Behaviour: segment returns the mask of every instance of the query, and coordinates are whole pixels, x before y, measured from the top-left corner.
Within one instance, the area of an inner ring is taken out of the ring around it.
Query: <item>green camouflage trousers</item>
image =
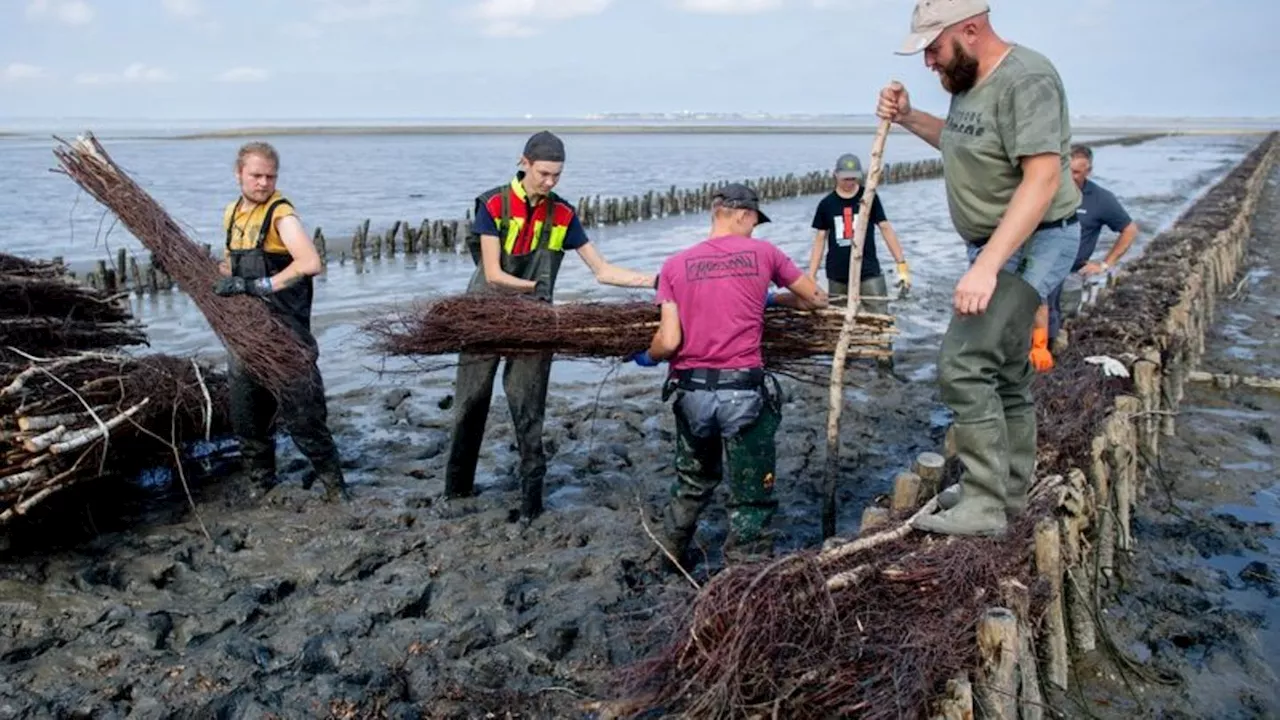
[[[676,479],[671,488],[672,500],[663,519],[668,548],[677,557],[682,558],[695,533],[698,518],[727,471],[730,495],[728,505],[730,526],[724,550],[726,558],[740,560],[767,555],[772,551],[773,536],[769,529],[777,504],[774,494],[776,463],[775,437],[781,418],[779,409],[761,393],[754,393],[758,396],[759,412],[755,419],[726,438],[716,433],[699,437],[677,401],[674,410],[677,430],[676,445]]]

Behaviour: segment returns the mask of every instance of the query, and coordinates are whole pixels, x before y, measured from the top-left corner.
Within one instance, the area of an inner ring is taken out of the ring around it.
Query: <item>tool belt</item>
[[[727,370],[698,368],[678,371],[672,374],[677,388],[683,390],[702,390],[733,389],[746,390],[759,389],[764,383],[765,373],[762,367],[742,370]]]
[[[1046,230],[1056,228],[1064,228],[1076,224],[1079,220],[1078,215],[1074,212],[1058,220],[1052,221],[1046,221],[1037,225],[1032,234]],[[970,244],[976,247],[980,248],[985,246],[990,238],[989,237],[970,243]]]
[[[776,378],[761,368],[723,370],[723,369],[699,368],[674,371],[667,379],[663,386],[662,401],[666,401],[678,390],[682,391],[749,390],[759,391],[778,411],[785,399],[781,387]]]

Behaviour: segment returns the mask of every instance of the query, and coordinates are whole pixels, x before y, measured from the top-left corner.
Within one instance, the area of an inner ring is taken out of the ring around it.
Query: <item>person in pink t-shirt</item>
[[[774,437],[780,421],[781,393],[777,381],[765,372],[761,347],[766,307],[777,304],[803,309],[826,306],[826,294],[774,244],[750,237],[756,225],[770,220],[760,209],[757,193],[745,185],[733,184],[720,189],[712,198],[712,226],[710,237],[668,259],[661,268],[656,301],[661,307],[661,322],[649,348],[632,357],[638,365],[653,366],[667,359],[670,367],[663,400],[675,393],[676,447],[676,478],[664,517],[664,547],[684,565],[689,564],[686,555],[699,516],[722,477],[722,456],[727,459],[731,496],[729,504],[730,527],[723,554],[731,563],[771,554],[774,540],[769,528],[777,503],[773,496],[776,462]],[[773,294],[771,285],[788,288],[790,293]]]

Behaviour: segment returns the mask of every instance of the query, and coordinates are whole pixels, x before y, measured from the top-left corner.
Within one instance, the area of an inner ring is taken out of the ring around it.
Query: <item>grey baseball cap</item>
[[[924,51],[948,27],[978,15],[989,12],[989,6],[986,0],[918,0],[914,8],[911,25],[911,31],[896,54],[911,55]]]
[[[712,196],[712,203],[718,203],[724,207],[755,210],[758,216],[758,224],[771,222],[770,218],[759,208],[759,197],[756,191],[745,185],[738,183],[731,183],[715,191]]]
[[[565,161],[565,147],[562,140],[554,134],[548,131],[540,131],[529,138],[524,148],[523,156],[531,162],[543,161],[560,162]]]
[[[835,169],[835,177],[838,179],[847,179],[851,178],[861,180],[865,177],[861,161],[855,154],[847,153],[842,155],[837,159]]]

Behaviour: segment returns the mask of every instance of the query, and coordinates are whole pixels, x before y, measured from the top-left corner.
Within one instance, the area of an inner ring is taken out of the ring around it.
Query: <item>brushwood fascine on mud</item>
[[[908,533],[905,524],[822,550],[801,552],[769,565],[732,567],[714,577],[681,616],[666,648],[634,669],[618,707],[625,714],[647,711],[686,712],[699,717],[749,717],[770,707],[775,716],[891,718],[905,715],[966,718],[976,709],[989,718],[1045,717],[1046,702],[1069,690],[1071,659],[1096,651],[1095,592],[1117,571],[1116,554],[1133,551],[1132,510],[1145,492],[1146,463],[1158,456],[1160,435],[1171,434],[1183,385],[1202,353],[1216,295],[1231,286],[1244,255],[1254,208],[1279,149],[1274,132],[1147,247],[1086,314],[1067,323],[1069,347],[1059,356],[1056,369],[1036,382],[1040,442],[1038,480],[1028,518],[1011,528],[1007,540],[938,540]],[[1125,363],[1128,377],[1110,377],[1086,358],[1108,355]],[[911,506],[896,513],[898,520],[918,510]]]
[[[58,553],[33,552],[4,564],[0,578],[0,712],[57,717],[604,717],[623,714],[790,717],[962,717],[975,701],[1010,718],[1009,699],[1031,718],[1069,683],[1068,663],[1101,643],[1090,611],[1099,585],[1131,545],[1130,510],[1144,492],[1143,463],[1171,427],[1180,378],[1195,366],[1197,339],[1209,322],[1213,297],[1236,272],[1261,178],[1274,159],[1276,139],[1270,136],[1124,271],[1088,314],[1069,323],[1070,345],[1036,390],[1042,405],[1041,481],[1028,520],[1012,529],[1009,541],[933,541],[901,530],[903,518],[928,500],[924,493],[885,511],[889,521],[857,540],[789,554],[775,566],[730,568],[692,594],[682,580],[663,584],[642,569],[654,548],[640,525],[636,506],[660,507],[669,473],[669,442],[639,393],[620,392],[610,408],[576,397],[551,398],[549,440],[574,449],[557,456],[552,469],[574,479],[573,494],[550,498],[553,519],[527,528],[508,522],[511,452],[499,443],[485,450],[498,470],[496,484],[479,498],[448,504],[435,501],[448,420],[429,391],[396,392],[373,404],[409,436],[383,435],[349,452],[343,462],[371,474],[353,508],[321,507],[293,481],[281,484],[262,506],[250,505],[222,482],[192,488],[211,542],[189,517],[155,518]],[[813,473],[815,449],[805,430],[825,408],[825,393],[801,389],[781,439],[788,476]],[[338,401],[333,415],[337,433],[365,433],[361,412]],[[1084,358],[1099,354],[1118,357],[1132,377],[1108,378]],[[897,390],[915,416],[929,399],[928,391],[908,384]],[[897,423],[927,439],[928,421],[871,416],[866,423]],[[800,488],[786,488],[785,506],[813,507]]]

